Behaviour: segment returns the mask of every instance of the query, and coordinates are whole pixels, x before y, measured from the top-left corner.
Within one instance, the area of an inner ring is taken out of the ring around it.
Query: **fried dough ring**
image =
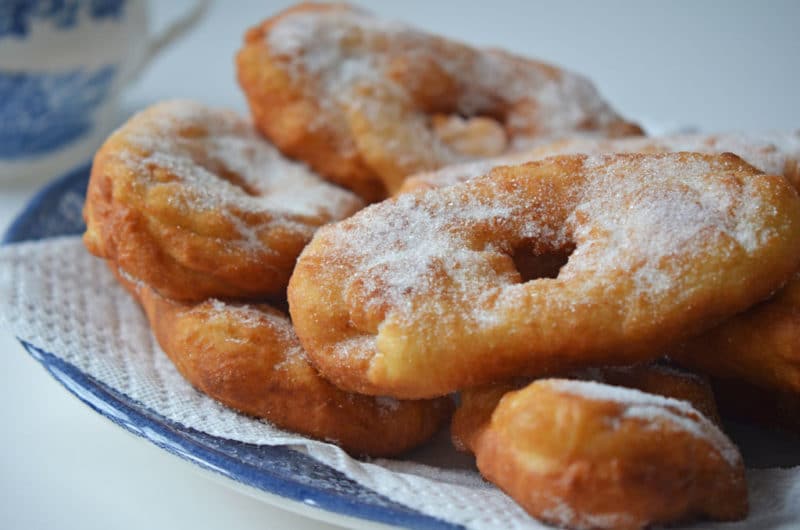
[[[762,422],[800,429],[800,420],[796,413],[800,408],[800,271],[774,296],[676,348],[670,348],[667,354],[682,364],[713,377],[715,388],[719,389],[721,403],[726,411]],[[436,171],[413,176],[406,180],[401,192],[442,187],[465,181],[478,176],[498,165],[514,164],[567,153],[664,152],[680,150],[711,153],[726,151],[734,152],[754,166],[770,174],[782,174],[796,189],[800,189],[800,131],[753,135],[749,134],[675,135],[656,138],[625,138],[621,139],[577,138],[549,143],[515,155],[448,167]]]
[[[374,201],[396,190],[407,174],[473,158],[497,155],[530,142],[532,138],[564,135],[576,131],[594,131],[609,136],[641,134],[641,129],[617,116],[587,79],[553,66],[496,50],[480,50],[396,23],[381,20],[362,10],[343,4],[304,4],[292,7],[249,30],[237,58],[238,77],[259,129],[286,153],[309,163],[316,171]]]
[[[288,290],[291,314],[300,340],[322,374],[340,387],[359,392],[409,398],[430,397],[519,375],[538,375],[603,364],[630,364],[654,358],[667,345],[698,332],[768,296],[796,270],[800,256],[800,200],[784,178],[762,174],[735,156],[682,153],[653,155],[563,156],[515,167],[496,168],[490,175],[456,186],[415,194],[405,194],[368,208],[347,220],[321,228],[299,259]],[[523,283],[512,257],[518,253],[545,255],[573,251],[556,278],[541,278]]]
[[[354,194],[328,184],[302,165],[285,159],[275,148],[262,139],[248,121],[228,111],[215,110],[196,103],[175,101],[157,104],[133,117],[109,138],[94,158],[84,214],[87,225],[84,241],[91,253],[110,260],[129,274],[142,280],[170,299],[198,301],[214,296],[256,298],[283,294],[297,256],[319,226],[348,216],[364,205]]]
[[[431,437],[450,416],[452,405],[451,399],[402,401],[391,398],[357,395],[340,390],[322,378],[309,362],[295,334],[290,320],[286,314],[267,304],[240,304],[211,299],[198,303],[182,303],[166,299],[141,282],[133,282],[117,272],[117,277],[143,307],[156,340],[184,378],[199,390],[223,404],[245,414],[266,420],[278,427],[337,444],[352,454],[376,456],[397,455],[419,445]]]
[[[714,394],[708,381],[697,374],[659,363],[648,363],[623,367],[604,367],[592,368],[568,375],[570,379],[588,380],[632,389],[688,402],[699,412],[716,425],[721,425]],[[460,402],[451,422],[451,436],[453,444],[460,451],[474,452],[475,441],[489,424],[492,414],[505,394],[523,388],[531,383],[530,379],[521,378],[514,380],[460,391]]]
[[[490,424],[474,441],[478,468],[484,476],[509,494],[531,515],[553,524],[581,529],[637,529],[653,523],[665,523],[701,516],[722,520],[744,519],[748,511],[743,462],[738,450],[718,428],[686,402],[595,382],[551,379],[536,381],[524,389],[504,396],[492,415]]]
[[[635,137],[614,139],[584,136],[558,140],[505,156],[489,158],[469,163],[457,164],[439,169],[410,176],[404,182],[398,193],[443,187],[466,181],[485,174],[497,166],[519,164],[565,154],[655,153],[678,152],[682,151],[715,154],[731,152],[767,174],[784,175],[796,189],[800,189],[800,131],[757,135],[737,133],[717,134],[685,134],[656,137]]]

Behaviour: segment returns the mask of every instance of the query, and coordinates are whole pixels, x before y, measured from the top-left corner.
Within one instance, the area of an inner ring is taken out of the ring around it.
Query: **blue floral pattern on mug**
[[[61,29],[68,29],[76,26],[81,10],[93,19],[104,19],[111,18],[119,20],[123,15],[125,0],[1,0],[0,5],[0,38],[8,36],[23,38],[29,33],[32,23],[37,20],[47,20],[55,27]]]
[[[57,149],[81,137],[91,129],[94,111],[108,96],[117,70],[116,66],[111,65],[89,72],[82,69],[58,73],[0,72],[0,158],[12,159],[33,156]]]

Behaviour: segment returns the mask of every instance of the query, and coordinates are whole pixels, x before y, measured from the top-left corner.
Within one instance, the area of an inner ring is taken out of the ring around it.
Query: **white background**
[[[638,1],[593,2],[589,1],[536,2],[518,1],[462,2],[428,1],[362,2],[376,12],[476,44],[502,47],[561,65],[588,75],[621,113],[630,118],[677,125],[692,124],[706,131],[800,129],[800,106],[797,101],[800,78],[800,1],[743,2],[721,1],[644,2]],[[199,530],[209,528],[327,528],[321,524],[296,516],[234,492],[196,473],[191,466],[132,436],[91,411],[57,384],[9,335],[1,333],[0,346],[0,528],[106,529],[162,528]],[[232,0],[215,4],[199,28],[160,56],[125,96],[121,117],[162,98],[182,97],[246,110],[235,80],[233,57],[245,28],[283,7],[287,2]],[[4,229],[41,182],[0,183],[0,228]],[[186,3],[162,1],[153,14],[153,26],[159,28]]]

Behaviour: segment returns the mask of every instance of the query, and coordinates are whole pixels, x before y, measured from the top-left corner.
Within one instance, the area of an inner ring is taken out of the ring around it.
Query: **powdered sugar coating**
[[[492,99],[499,97],[508,102],[523,100],[536,101],[537,136],[581,128],[581,123],[591,120],[601,126],[617,121],[618,117],[600,97],[590,82],[583,77],[548,66],[534,68],[523,59],[496,51],[465,54],[463,45],[430,35],[399,22],[383,20],[359,9],[338,9],[325,11],[301,11],[284,16],[267,36],[270,49],[276,54],[297,57],[297,71],[320,79],[329,94],[342,99],[354,98],[351,87],[366,83],[386,84],[401,97],[406,90],[386,75],[392,59],[401,54],[412,59],[436,61],[437,65],[453,77],[464,81],[458,100],[458,112],[468,116],[478,114],[483,109],[496,104]],[[528,130],[531,126],[522,115],[514,115],[508,125],[511,130]],[[368,54],[368,50],[380,50],[388,43],[389,51]]]
[[[279,371],[290,371],[295,363],[308,363],[307,358],[298,340],[288,317],[277,310],[267,309],[263,306],[259,307],[254,305],[228,302],[216,299],[212,299],[200,305],[188,309],[185,313],[198,312],[205,313],[207,321],[235,321],[237,327],[254,329],[261,328],[269,329],[271,334],[276,340],[281,349],[275,347],[274,352],[278,359],[272,369]],[[225,340],[236,339],[237,332],[225,336]]]
[[[575,137],[554,142],[545,142],[528,149],[508,155],[448,166],[435,171],[426,172],[411,176],[402,192],[420,187],[444,187],[484,175],[497,166],[514,165],[564,154],[581,153],[585,154],[653,152],[676,152],[680,151],[706,153],[732,152],[767,174],[784,175],[796,186],[800,183],[800,131],[784,132],[761,133],[761,134],[736,132],[719,134],[685,134],[656,137],[636,137],[611,139],[588,135]]]
[[[542,383],[561,393],[565,393],[594,401],[609,401],[623,405],[624,409],[619,418],[623,420],[630,418],[642,420],[647,423],[652,423],[653,428],[670,428],[686,432],[709,443],[730,466],[740,466],[742,462],[741,456],[737,448],[721,430],[692,406],[688,402],[658,395],[646,393],[635,389],[609,385],[591,381],[553,379]]]
[[[330,232],[337,260],[357,263],[356,275],[347,281],[360,281],[360,289],[369,294],[366,304],[387,305],[408,316],[416,309],[406,302],[436,289],[437,275],[443,272],[449,280],[444,288],[449,296],[468,301],[473,309],[476,295],[487,300],[497,297],[493,288],[514,288],[518,281],[512,271],[495,271],[491,256],[510,254],[515,241],[536,241],[543,252],[568,247],[573,240],[578,245],[569,262],[562,269],[559,278],[567,279],[596,273],[596,281],[607,281],[607,271],[619,271],[634,277],[640,295],[648,296],[674,288],[675,274],[662,264],[671,257],[700,254],[706,246],[734,242],[748,253],[777,234],[759,218],[759,203],[734,196],[723,179],[708,178],[709,174],[735,170],[717,159],[653,156],[632,163],[630,159],[598,155],[582,159],[583,169],[592,176],[569,195],[571,213],[563,219],[555,216],[557,196],[544,185],[535,196],[506,194],[501,179],[486,179],[480,191],[464,188],[414,195],[401,195],[391,203],[370,207],[342,226],[347,229]],[[485,229],[499,232],[476,247],[470,239]],[[749,186],[745,181],[741,191],[748,197]]]
[[[663,266],[664,261],[682,255],[698,255],[702,246],[723,246],[732,239],[747,253],[751,253],[776,235],[774,228],[760,224],[759,204],[733,196],[729,183],[722,179],[707,179],[708,174],[729,172],[733,168],[716,160],[698,157],[684,158],[678,164],[674,158],[654,156],[642,160],[633,171],[627,159],[616,160],[612,155],[593,155],[585,159],[583,167],[596,175],[584,202],[578,206],[573,216],[592,216],[593,223],[579,225],[573,235],[579,244],[573,264],[581,257],[591,255],[593,259],[581,261],[582,269],[606,270],[613,269],[624,270],[631,275],[640,293],[650,295],[669,290],[675,277],[673,269]],[[614,248],[613,252],[593,252],[596,245]],[[564,278],[577,272],[574,267],[564,267]],[[626,172],[630,178],[620,180],[617,176]],[[741,191],[747,195],[747,182]],[[629,198],[620,204],[620,196]],[[598,239],[598,233],[608,235]]]
[[[247,33],[245,46],[238,56],[239,78],[263,132],[299,157],[308,160],[321,172],[351,188],[364,190],[366,181],[394,193],[406,174],[527,146],[538,138],[558,136],[575,131],[594,131],[614,137],[642,132],[615,113],[586,78],[557,67],[497,50],[479,50],[396,22],[380,20],[367,12],[347,5],[305,5],[288,9]],[[438,118],[483,118],[485,126],[466,127],[454,137],[434,126]],[[291,134],[273,125],[277,117],[301,130],[322,153],[305,151],[297,133]],[[273,80],[279,94],[263,90],[264,80]],[[355,176],[341,170],[347,166]]]
[[[779,286],[797,265],[798,198],[782,179],[762,175],[734,155],[675,154],[571,156],[496,170],[489,175],[460,185],[401,196],[367,208],[346,221],[322,229],[300,257],[290,287],[290,305],[299,335],[312,359],[328,377],[339,376],[337,383],[362,392],[397,392],[398,397],[423,397],[513,375],[538,375],[558,366],[637,362],[653,358],[664,345],[707,323],[744,309]],[[542,254],[571,254],[556,278],[540,278],[524,282],[512,258],[519,251]],[[418,381],[411,375],[416,370],[436,371],[430,381]],[[321,328],[326,339],[317,343],[314,330]],[[358,358],[357,369],[342,368]]]
[[[528,513],[549,523],[580,529],[638,529],[700,516],[723,520],[742,518],[747,513],[747,495],[742,458],[734,444],[711,422],[686,402],[627,388],[593,382],[562,379],[539,379],[523,389],[507,394],[495,409],[490,422],[478,436],[474,448],[478,467],[486,478],[499,486],[524,507]]]
[[[113,262],[169,298],[184,301],[200,301],[215,297],[259,299],[283,294],[297,256],[319,226],[349,216],[364,205],[356,195],[326,182],[302,164],[289,160],[257,133],[250,122],[229,111],[219,110],[189,101],[167,101],[143,110],[114,132],[96,154],[84,209],[88,229],[83,239],[92,253]]]
[[[522,204],[487,204],[476,197],[465,195],[458,199],[458,218],[450,208],[455,204],[426,202],[410,196],[399,198],[392,209],[376,207],[365,213],[357,229],[336,234],[337,251],[341,251],[338,259],[358,259],[360,267],[354,280],[360,282],[360,290],[375,296],[367,296],[366,311],[372,310],[371,305],[387,303],[403,312],[414,313],[415,307],[405,305],[404,301],[423,294],[436,283],[438,273],[444,269],[458,295],[469,296],[476,289],[475,281],[485,280],[488,286],[492,285],[490,278],[497,276],[483,257],[486,252],[495,252],[494,248],[472,249],[453,232],[458,229],[461,221],[487,224],[505,222],[523,213]],[[531,232],[541,228],[532,222]]]
[[[248,121],[231,112],[214,110],[194,102],[178,100],[160,104],[151,110],[139,127],[127,129],[128,148],[118,153],[134,171],[143,176],[150,175],[155,168],[163,168],[170,172],[186,192],[173,205],[188,211],[234,211],[243,214],[271,211],[268,223],[287,223],[301,230],[306,218],[338,219],[347,216],[358,202],[350,193],[327,183],[302,164],[285,158],[274,146],[262,139]],[[231,217],[243,217],[234,213]]]
[[[600,529],[605,528],[618,528],[630,526],[634,526],[636,522],[634,517],[627,513],[621,512],[591,513],[583,513],[576,510],[563,500],[557,496],[548,494],[544,492],[540,494],[549,500],[551,507],[542,511],[541,517],[548,521],[554,522],[564,527],[596,528]]]

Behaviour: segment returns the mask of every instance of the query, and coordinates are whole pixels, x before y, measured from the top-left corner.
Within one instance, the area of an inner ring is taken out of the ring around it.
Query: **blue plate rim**
[[[183,459],[234,481],[280,497],[340,515],[402,527],[437,530],[450,530],[462,527],[422,513],[390,500],[347,478],[338,471],[288,447],[254,445],[209,435],[173,422],[135,400],[108,386],[52,353],[18,337],[17,339],[28,353],[43,365],[49,374],[80,400],[96,412],[126,430]],[[332,492],[263,468],[258,468],[218,450],[213,446],[234,446],[237,452],[247,451],[256,452],[270,446],[278,455],[285,454],[310,466],[320,466],[352,483],[354,488],[386,500],[384,505],[372,503],[337,492]],[[76,167],[42,187],[30,200],[9,226],[2,239],[2,245],[45,239],[37,236],[31,237],[30,230],[46,204],[89,177],[91,161]]]

